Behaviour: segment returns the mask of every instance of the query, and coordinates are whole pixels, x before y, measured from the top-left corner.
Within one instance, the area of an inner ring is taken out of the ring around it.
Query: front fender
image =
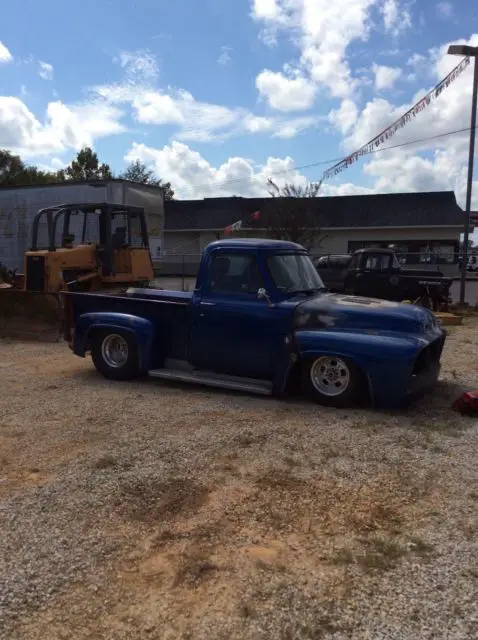
[[[353,362],[363,373],[367,380],[373,404],[379,404],[404,397],[407,393],[410,376],[414,361],[420,350],[428,344],[428,340],[418,336],[407,336],[370,334],[364,333],[304,330],[295,332],[295,339],[300,360],[326,355],[334,355],[345,358]]]
[[[75,325],[75,333],[73,343],[73,350],[76,355],[84,358],[88,347],[92,332],[98,329],[107,330],[118,330],[125,331],[131,334],[135,337],[138,348],[139,364],[141,370],[147,370],[149,366],[154,334],[152,323],[147,319],[129,314],[110,312],[93,312],[80,315],[76,320]]]

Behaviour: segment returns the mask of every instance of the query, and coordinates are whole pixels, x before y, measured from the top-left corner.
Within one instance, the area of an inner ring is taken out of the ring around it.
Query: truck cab
[[[348,406],[366,398],[377,404],[399,404],[436,383],[445,333],[428,310],[386,301],[328,293],[306,250],[295,243],[257,239],[219,240],[207,246],[203,254],[194,291],[182,292],[131,288],[121,295],[65,292],[66,323],[65,334],[75,354],[83,357],[90,352],[96,368],[109,379],[125,379],[145,374],[167,380],[177,380],[270,395],[283,395],[292,388],[300,388],[319,403],[334,406]]]

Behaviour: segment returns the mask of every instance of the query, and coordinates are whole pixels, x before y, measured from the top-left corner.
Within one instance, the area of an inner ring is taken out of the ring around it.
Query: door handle
[[[217,304],[213,302],[208,302],[202,301],[200,303],[201,306],[214,306]]]

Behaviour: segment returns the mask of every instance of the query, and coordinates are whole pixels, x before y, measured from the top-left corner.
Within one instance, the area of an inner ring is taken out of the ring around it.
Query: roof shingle
[[[435,192],[358,195],[331,197],[319,197],[312,199],[317,209],[315,213],[318,228],[384,227],[397,226],[411,227],[418,226],[461,226],[464,221],[464,212],[458,205],[453,191]],[[239,220],[247,220],[251,214],[265,206],[271,206],[285,199],[229,197],[231,198],[209,198],[201,200],[174,200],[165,202],[165,231],[177,230],[222,229]],[[247,228],[261,228],[261,221],[247,223]]]

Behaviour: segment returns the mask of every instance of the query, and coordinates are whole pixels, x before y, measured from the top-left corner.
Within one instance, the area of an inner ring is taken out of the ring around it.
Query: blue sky
[[[180,197],[265,194],[267,176],[299,184],[319,179],[327,164],[305,169],[294,168],[332,160],[358,148],[407,109],[459,61],[445,54],[448,43],[457,41],[478,44],[478,7],[470,0],[457,3],[390,0],[195,0],[178,0],[174,3],[157,0],[85,1],[79,5],[52,0],[22,0],[3,7],[0,31],[0,146],[18,153],[27,161],[55,169],[67,164],[82,145],[89,144],[119,173],[130,160],[138,158],[150,165],[160,177],[171,181]],[[357,163],[323,186],[324,195],[362,192],[454,189],[462,205],[465,187],[467,135],[463,134],[374,154]],[[394,145],[468,126],[471,90],[471,68],[467,69],[433,104],[393,138]]]

